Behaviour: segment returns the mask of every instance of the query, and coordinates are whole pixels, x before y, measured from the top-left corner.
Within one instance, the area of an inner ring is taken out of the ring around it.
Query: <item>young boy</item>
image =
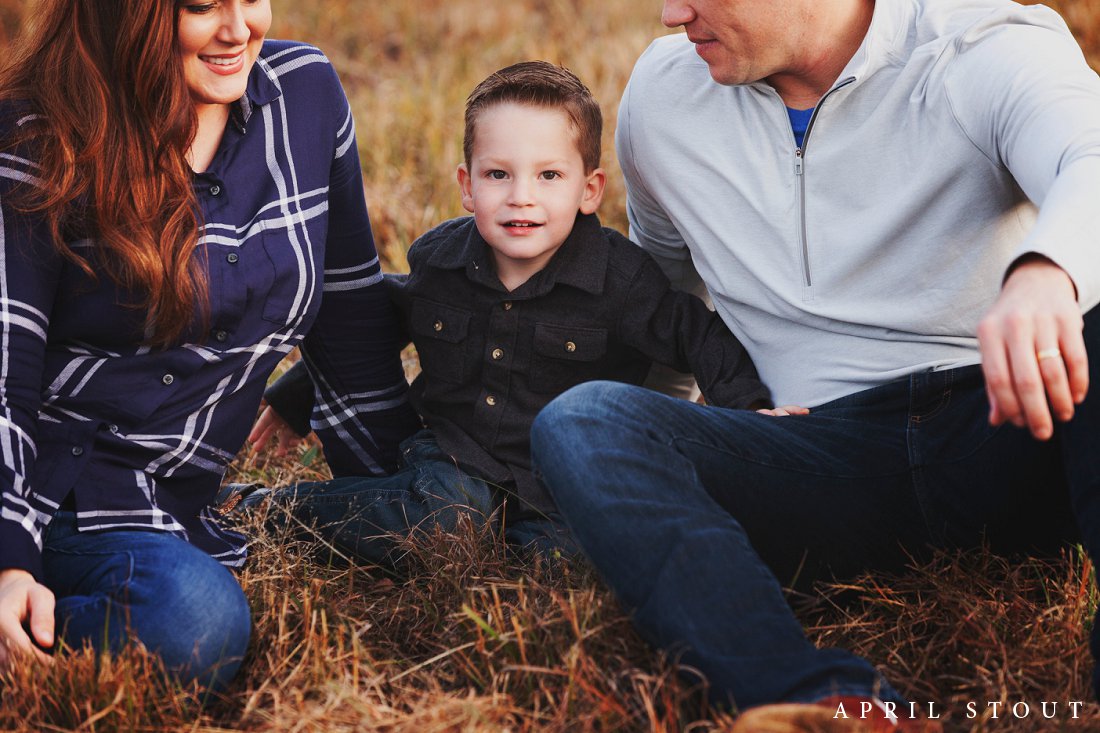
[[[570,71],[544,62],[524,62],[498,71],[479,84],[467,99],[463,162],[457,172],[464,208],[474,216],[448,221],[417,239],[408,253],[410,274],[396,285],[395,296],[423,369],[411,386],[411,399],[428,427],[403,444],[404,465],[395,475],[303,484],[276,492],[279,498],[295,497],[295,514],[344,551],[368,561],[383,561],[393,546],[393,535],[437,524],[449,529],[463,511],[478,521],[501,521],[507,541],[541,550],[573,550],[551,500],[531,474],[529,432],[534,417],[551,399],[578,383],[600,379],[641,384],[653,361],[694,374],[708,403],[737,408],[768,407],[769,396],[741,344],[699,298],[674,290],[653,260],[623,236],[600,225],[595,213],[602,197],[606,175],[600,167],[601,111],[587,88]],[[288,422],[304,424],[313,389],[299,368],[269,389],[268,404]],[[262,444],[280,421],[268,412],[252,433]]]

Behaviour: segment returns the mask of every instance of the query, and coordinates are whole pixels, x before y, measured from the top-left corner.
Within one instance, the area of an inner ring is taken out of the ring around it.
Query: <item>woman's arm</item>
[[[406,399],[407,388],[399,353],[404,344],[396,313],[388,296],[370,228],[363,192],[362,177],[348,105],[333,73],[332,79],[342,112],[338,116],[344,127],[338,135],[330,180],[328,238],[326,244],[324,283],[321,310],[302,347],[303,358],[316,386],[318,399],[313,425],[324,446],[327,460],[335,475],[378,475],[394,470],[398,463],[398,443],[420,427],[420,421]]]
[[[0,665],[10,663],[13,653],[40,654],[23,626],[27,625],[37,645],[48,648],[54,643],[53,594],[41,584],[43,534],[50,519],[49,508],[36,499],[32,483],[36,457],[36,428],[41,396],[46,339],[61,261],[50,243],[45,224],[40,219],[17,212],[11,206],[11,190],[34,182],[34,164],[18,155],[0,154],[0,448],[4,458],[0,472]]]

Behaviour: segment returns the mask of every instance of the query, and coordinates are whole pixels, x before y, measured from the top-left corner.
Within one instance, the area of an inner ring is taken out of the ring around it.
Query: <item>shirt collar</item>
[[[546,266],[513,292],[518,296],[536,297],[547,293],[557,284],[569,285],[593,294],[602,294],[609,260],[609,246],[596,214],[578,214],[571,233]],[[468,234],[457,246],[438,248],[428,260],[428,265],[444,269],[465,269],[468,277],[474,282],[496,289],[504,289],[493,269],[490,248],[473,224],[473,217],[467,217]]]
[[[256,62],[250,72],[246,87],[245,93],[231,108],[231,118],[240,130],[244,131],[256,107],[268,104],[281,96],[281,90],[276,81],[276,75],[262,56],[257,58]]]

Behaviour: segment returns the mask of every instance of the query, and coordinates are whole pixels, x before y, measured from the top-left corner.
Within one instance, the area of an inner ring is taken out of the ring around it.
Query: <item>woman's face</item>
[[[270,0],[184,0],[180,7],[178,25],[178,44],[183,63],[186,82],[196,105],[224,105],[234,102],[243,96],[249,75],[271,23]]]

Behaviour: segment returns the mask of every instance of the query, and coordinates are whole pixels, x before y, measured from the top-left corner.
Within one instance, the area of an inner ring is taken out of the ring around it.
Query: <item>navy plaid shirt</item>
[[[397,443],[420,425],[409,406],[398,351],[400,339],[371,236],[350,109],[333,68],[321,52],[305,44],[266,42],[209,170],[193,177],[204,221],[196,252],[207,264],[211,308],[209,332],[193,332],[182,345],[158,351],[141,346],[143,314],[127,304],[136,300],[102,275],[94,281],[53,251],[43,221],[14,211],[4,201],[15,185],[35,184],[35,162],[9,150],[0,156],[0,447],[4,457],[0,480],[0,568],[23,568],[40,577],[44,531],[61,502],[71,495],[81,531],[128,527],[166,531],[181,536],[229,566],[244,562],[244,537],[221,528],[210,504],[229,463],[247,435],[270,371],[298,344],[314,379],[320,411],[331,418],[321,433],[328,461],[336,474],[379,475],[397,465]],[[76,225],[70,244],[77,250],[95,245]],[[10,124],[33,124],[33,115],[15,119]]]

